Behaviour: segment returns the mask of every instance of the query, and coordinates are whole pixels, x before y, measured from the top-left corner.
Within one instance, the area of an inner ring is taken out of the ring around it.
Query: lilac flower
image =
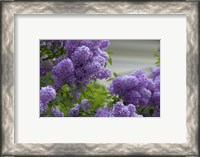
[[[71,56],[74,52],[76,49],[76,48],[80,46],[80,41],[82,40],[66,40],[65,42],[65,46],[64,46],[67,50],[67,57],[71,58]]]
[[[153,117],[160,117],[160,109],[158,108],[159,109],[155,109],[153,115]]]
[[[42,76],[46,74],[46,73],[51,71],[53,67],[53,66],[52,62],[48,60],[46,61],[44,61],[40,60],[40,76]]]
[[[113,109],[112,112],[113,110],[113,115],[116,117],[133,117],[136,113],[136,107],[132,104],[128,104],[130,105],[126,106],[121,102],[117,102],[117,103],[113,105]]]
[[[68,40],[63,43],[65,43],[65,47],[67,50],[67,58],[71,59],[74,69],[74,83],[76,87],[84,89],[90,81],[91,80],[102,79],[106,79],[110,77],[111,75],[111,71],[110,71],[104,67],[105,64],[108,60],[108,54],[104,51],[109,45],[109,40]]]
[[[139,101],[141,97],[141,94],[137,91],[133,90],[129,92],[127,92],[124,96],[124,101],[128,103],[131,103],[137,105],[135,104],[139,104]]]
[[[104,66],[106,62],[106,59],[103,57],[99,55],[100,56],[95,56],[93,59],[94,62],[98,62],[101,66]]]
[[[42,87],[40,91],[40,102],[44,104],[46,104],[50,102],[51,100],[55,99],[56,95],[56,92],[52,86],[48,86],[46,87]]]
[[[40,114],[43,114],[44,111],[47,110],[48,106],[48,104],[46,104],[40,103]]]
[[[138,70],[131,74],[131,75],[136,77],[137,78],[139,82],[137,86],[137,89],[140,90],[140,88],[147,87],[149,83],[149,79],[148,79],[145,74],[142,70]]]
[[[102,40],[82,40],[81,43],[81,45],[85,45],[86,46],[95,54],[95,51],[99,49],[97,48],[100,48],[102,45]]]
[[[80,104],[76,104],[74,108],[77,108],[78,110],[81,109],[81,105]]]
[[[104,64],[107,62],[108,54],[102,50],[106,49],[109,45],[109,41],[105,40],[49,40],[44,40],[46,41],[41,41],[41,49],[43,47],[42,46],[46,46],[49,51],[53,53],[55,53],[61,48],[65,48],[67,51],[67,55],[52,59],[57,63],[55,65],[52,71],[52,76],[54,80],[56,90],[60,89],[61,86],[67,83],[68,84],[74,84],[79,88],[85,88],[87,84],[88,84],[90,79],[106,79],[111,76],[111,72],[108,70],[104,69]],[[44,63],[48,65],[49,61],[45,61],[41,66],[41,75],[43,75],[52,70],[52,65],[50,66],[43,66]]]
[[[109,90],[111,94],[116,95],[120,95],[120,96],[125,94],[125,92],[124,94],[125,90],[124,86],[125,88],[125,83],[121,77],[117,77],[113,79],[112,83],[108,89]]]
[[[93,61],[91,62],[86,65],[85,64],[84,71],[85,69],[85,74],[89,76],[93,76],[92,75],[97,73],[101,67],[101,64],[100,63],[96,61]]]
[[[79,115],[79,111],[81,107],[81,105],[77,104],[76,103],[75,107],[71,108],[69,112],[69,116],[72,117],[78,117]]]
[[[81,105],[82,109],[86,112],[90,107],[90,105],[87,99],[83,99],[81,103]]]
[[[125,75],[123,78],[124,84],[125,84],[125,88],[128,90],[130,90],[136,87],[137,87],[137,86],[139,83],[138,77],[137,79],[135,76],[129,76]]]
[[[103,41],[101,40],[68,40],[66,41],[65,42],[65,48],[66,48],[68,52],[68,56],[70,59],[72,55],[78,47],[85,46],[89,48],[93,54],[94,56],[99,54],[98,50],[102,45],[102,49],[108,48],[104,46],[103,45]],[[105,42],[104,45],[106,45]]]
[[[83,99],[81,102],[81,106],[80,104],[75,104],[75,106],[74,107],[70,109],[69,114],[70,117],[78,117],[79,115],[79,111],[82,110],[85,112],[87,112],[87,111],[90,107],[90,105],[87,99]]]
[[[129,117],[130,116],[130,112],[127,106],[125,106],[121,109],[120,114],[119,116],[122,117]]]
[[[110,43],[110,41],[108,40],[102,40],[101,43],[100,49],[103,50],[107,49],[109,47]]]
[[[152,74],[154,74],[155,78],[148,78],[142,70],[138,70],[133,73],[132,74],[123,76],[119,76],[113,79],[112,83],[108,89],[109,90],[111,94],[122,97],[123,101],[127,104],[139,105],[143,106],[151,104],[152,102],[158,105],[160,102],[159,103],[159,99],[157,96],[156,99],[157,103],[155,103],[155,98],[150,98],[152,97],[154,92],[160,92],[160,78],[158,70],[153,70]],[[160,68],[155,68],[158,69]]]
[[[54,116],[59,117],[64,117],[64,113],[63,113],[58,110],[54,108],[52,108],[52,114],[53,112]]]
[[[150,76],[152,78],[154,86],[154,88],[149,88],[149,89],[152,93],[150,100],[150,104],[154,105],[155,106],[160,106],[160,67],[155,68],[151,73]]]
[[[94,76],[93,78],[97,79],[96,78],[103,80],[101,79],[109,79],[107,78],[111,77],[112,74],[110,70],[103,68],[101,68]]]
[[[112,110],[110,108],[106,107],[102,108],[97,109],[95,116],[98,117],[113,117],[112,112]]]
[[[137,111],[135,106],[133,104],[129,104],[128,106],[128,110],[132,113],[131,114],[133,113],[137,113],[135,112]]]
[[[159,106],[160,104],[160,92],[154,92],[151,98],[151,101],[153,105],[155,105]]]
[[[130,105],[126,106],[121,102],[117,102],[117,103],[112,106],[114,107],[106,107],[97,109],[95,116],[98,117],[140,117],[143,115],[138,115],[137,112],[136,107],[132,104],[128,104]]]
[[[122,102],[117,102],[117,103],[113,105],[113,115],[117,117],[120,117],[121,115],[121,110],[123,109],[124,105]]]
[[[114,79],[113,80],[111,86],[107,89],[109,89],[110,93],[115,95],[122,96],[124,101],[127,103],[131,103],[135,105],[139,103],[140,102],[147,104],[147,103],[149,99],[149,94],[151,94],[151,92],[149,90],[146,96],[145,93],[147,89],[145,87],[147,87],[149,83],[149,80],[141,70],[139,70],[134,73],[130,75],[120,76],[119,76]],[[145,91],[142,90],[146,89]],[[145,100],[144,98],[145,96]]]
[[[48,87],[42,87],[40,91],[40,114],[42,114],[48,107],[48,103],[54,99],[56,98],[56,92],[54,88],[50,86],[46,86]]]
[[[145,88],[141,88],[139,92],[141,96],[140,101],[139,99],[139,104],[142,105],[147,105],[150,99],[151,95],[151,91],[149,91],[149,90]]]
[[[158,68],[153,69],[151,73],[150,72],[150,76],[154,81],[157,76],[160,76],[160,66],[156,67]]]
[[[80,91],[76,91],[75,95],[76,99],[79,99],[81,95]]]
[[[57,64],[57,65],[53,67],[52,74],[52,76],[54,80],[54,84],[56,89],[60,89],[61,86],[67,83],[73,83],[75,78],[74,77],[74,67],[72,61],[69,59],[63,59],[62,61]]]
[[[72,62],[78,67],[83,67],[86,63],[87,65],[87,63],[91,57],[91,53],[89,48],[85,46],[80,46],[82,47],[78,47],[74,52],[71,57]]]
[[[148,80],[148,84],[146,88],[151,91],[155,91],[156,87],[156,85],[155,81],[154,81],[150,79]]]
[[[108,56],[107,52],[103,51],[101,51],[99,52],[101,57],[102,57],[107,61],[108,61],[109,55]]]
[[[146,76],[144,72],[145,71],[139,70],[136,71],[130,75],[137,77],[135,78],[145,78]]]
[[[155,85],[154,91],[160,92],[160,76],[157,76],[154,81]]]
[[[126,94],[126,93],[130,92],[134,88],[138,87],[139,82],[140,83],[138,79],[134,76],[128,75],[124,75],[126,76],[121,76],[120,78],[120,76],[115,78],[112,83],[110,89],[109,89],[112,94],[117,95],[121,95],[125,96]]]
[[[78,117],[79,115],[79,109],[77,108],[71,108],[69,114],[70,117]]]

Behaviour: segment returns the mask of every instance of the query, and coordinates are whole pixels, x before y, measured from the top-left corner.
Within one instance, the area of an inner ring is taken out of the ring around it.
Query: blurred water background
[[[112,72],[116,72],[118,75],[122,75],[129,74],[135,71],[136,70],[140,69],[144,70],[147,74],[155,67],[154,63],[156,62],[156,56],[155,58],[153,49],[159,49],[160,47],[160,40],[110,40],[111,44],[107,50],[111,51],[112,53],[112,65],[107,64],[107,68],[111,70]],[[110,83],[103,81],[100,82],[106,85],[110,84]]]

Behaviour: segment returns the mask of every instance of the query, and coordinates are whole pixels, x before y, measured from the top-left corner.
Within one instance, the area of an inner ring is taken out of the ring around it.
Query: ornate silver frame
[[[2,9],[2,29],[1,68],[2,72],[1,83],[1,117],[2,121],[1,125],[2,137],[2,150],[1,155],[5,156],[10,155],[173,155],[198,156],[199,152],[198,137],[199,100],[198,97],[199,93],[198,82],[198,67],[199,63],[198,54],[198,1],[166,2],[143,2],[109,1],[105,2],[97,1],[87,1],[89,2],[79,1],[51,2],[19,2],[5,1],[1,3]],[[187,83],[186,81],[187,89],[187,143],[180,144],[176,143],[172,144],[164,143],[166,144],[147,144],[143,143],[133,144],[129,143],[109,144],[35,144],[18,144],[14,143],[14,18],[16,14],[187,14],[187,20]]]

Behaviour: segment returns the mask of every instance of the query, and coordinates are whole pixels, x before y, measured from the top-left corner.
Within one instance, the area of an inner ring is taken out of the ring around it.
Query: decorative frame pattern
[[[198,155],[198,117],[199,119],[198,107],[199,101],[198,97],[199,93],[198,82],[198,67],[199,63],[198,46],[198,1],[182,2],[131,2],[125,1],[121,2],[117,1],[103,2],[99,1],[80,2],[82,1],[50,2],[14,2],[4,1],[2,4],[2,41],[1,68],[2,72],[1,83],[1,99],[2,137],[2,155],[148,155],[189,155],[187,156]],[[186,81],[187,89],[187,123],[187,143],[183,144],[147,144],[143,143],[137,144],[124,143],[120,144],[18,144],[14,143],[14,63],[14,20],[15,14],[187,14],[187,70],[187,83]]]

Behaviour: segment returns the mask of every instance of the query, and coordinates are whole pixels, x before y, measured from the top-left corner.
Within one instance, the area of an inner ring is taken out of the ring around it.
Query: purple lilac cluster
[[[56,98],[56,93],[55,89],[51,86],[46,86],[48,87],[42,87],[40,91],[40,114],[42,114],[48,107],[48,103],[54,99]]]
[[[92,52],[94,55],[98,55],[99,53],[103,53],[100,55],[104,55],[108,57],[109,56],[104,53],[104,50],[109,47],[110,43],[110,41],[108,40],[66,40],[65,43],[65,48],[66,48],[68,53],[68,57],[71,58],[71,55],[75,52],[78,47],[85,46],[89,48]]]
[[[65,48],[67,49],[67,53],[66,58],[60,61],[53,69],[52,73],[54,80],[56,89],[58,89],[63,85],[67,83],[70,84],[74,84],[76,87],[85,88],[87,84],[89,84],[90,80],[102,79],[106,79],[110,77],[111,75],[111,71],[110,71],[104,67],[105,63],[107,62],[109,57],[108,55],[104,50],[108,47],[110,43],[109,40],[66,40],[65,43]]]
[[[75,71],[74,75],[76,79],[75,83],[77,87],[81,86],[83,88],[88,84],[90,79],[96,80],[97,79],[106,79],[110,77],[111,75],[111,71],[107,70],[109,69],[104,68],[105,63],[107,62],[109,57],[107,53],[104,50],[110,45],[110,41],[108,40],[67,40],[65,45],[68,52],[67,57],[71,59],[73,63]]]
[[[121,76],[117,77],[113,79],[112,83],[109,88],[108,88],[111,94],[122,97],[123,100],[125,104],[130,104],[143,106],[148,105],[154,105],[159,106],[160,104],[160,67],[158,67],[152,71],[149,79],[143,71],[139,70],[129,75]]]
[[[90,107],[90,105],[87,99],[83,99],[81,102],[81,104],[76,104],[75,107],[71,108],[69,112],[69,116],[72,117],[78,117],[79,115],[79,111],[82,110],[85,112],[87,112]]]
[[[53,67],[53,66],[52,62],[48,60],[46,61],[40,60],[40,76],[42,76],[46,74],[46,73],[51,71]]]
[[[160,66],[159,66],[153,70],[150,75],[150,78],[153,80],[154,84],[154,89],[150,92],[152,92],[152,94],[150,102],[151,104],[155,105],[155,108],[153,116],[156,117],[160,117]]]
[[[52,114],[53,112],[54,116],[59,117],[64,117],[64,113],[60,112],[58,109],[52,108]]]
[[[72,83],[73,83],[75,79],[74,74],[74,68],[73,64],[71,60],[67,58],[68,59],[65,59],[61,60],[58,64],[53,67],[52,74],[53,80],[54,78],[54,83],[55,89],[59,89],[61,86],[67,83],[71,84]]]
[[[137,111],[135,106],[132,104],[128,104],[130,105],[126,106],[121,102],[117,102],[117,103],[112,106],[114,107],[106,107],[97,109],[95,116],[98,117],[143,117],[142,115],[138,115],[136,111]]]
[[[154,88],[152,88],[151,93],[152,91],[151,103],[157,106],[160,106],[160,66],[159,66],[153,70],[150,75],[150,77],[154,83]]]

